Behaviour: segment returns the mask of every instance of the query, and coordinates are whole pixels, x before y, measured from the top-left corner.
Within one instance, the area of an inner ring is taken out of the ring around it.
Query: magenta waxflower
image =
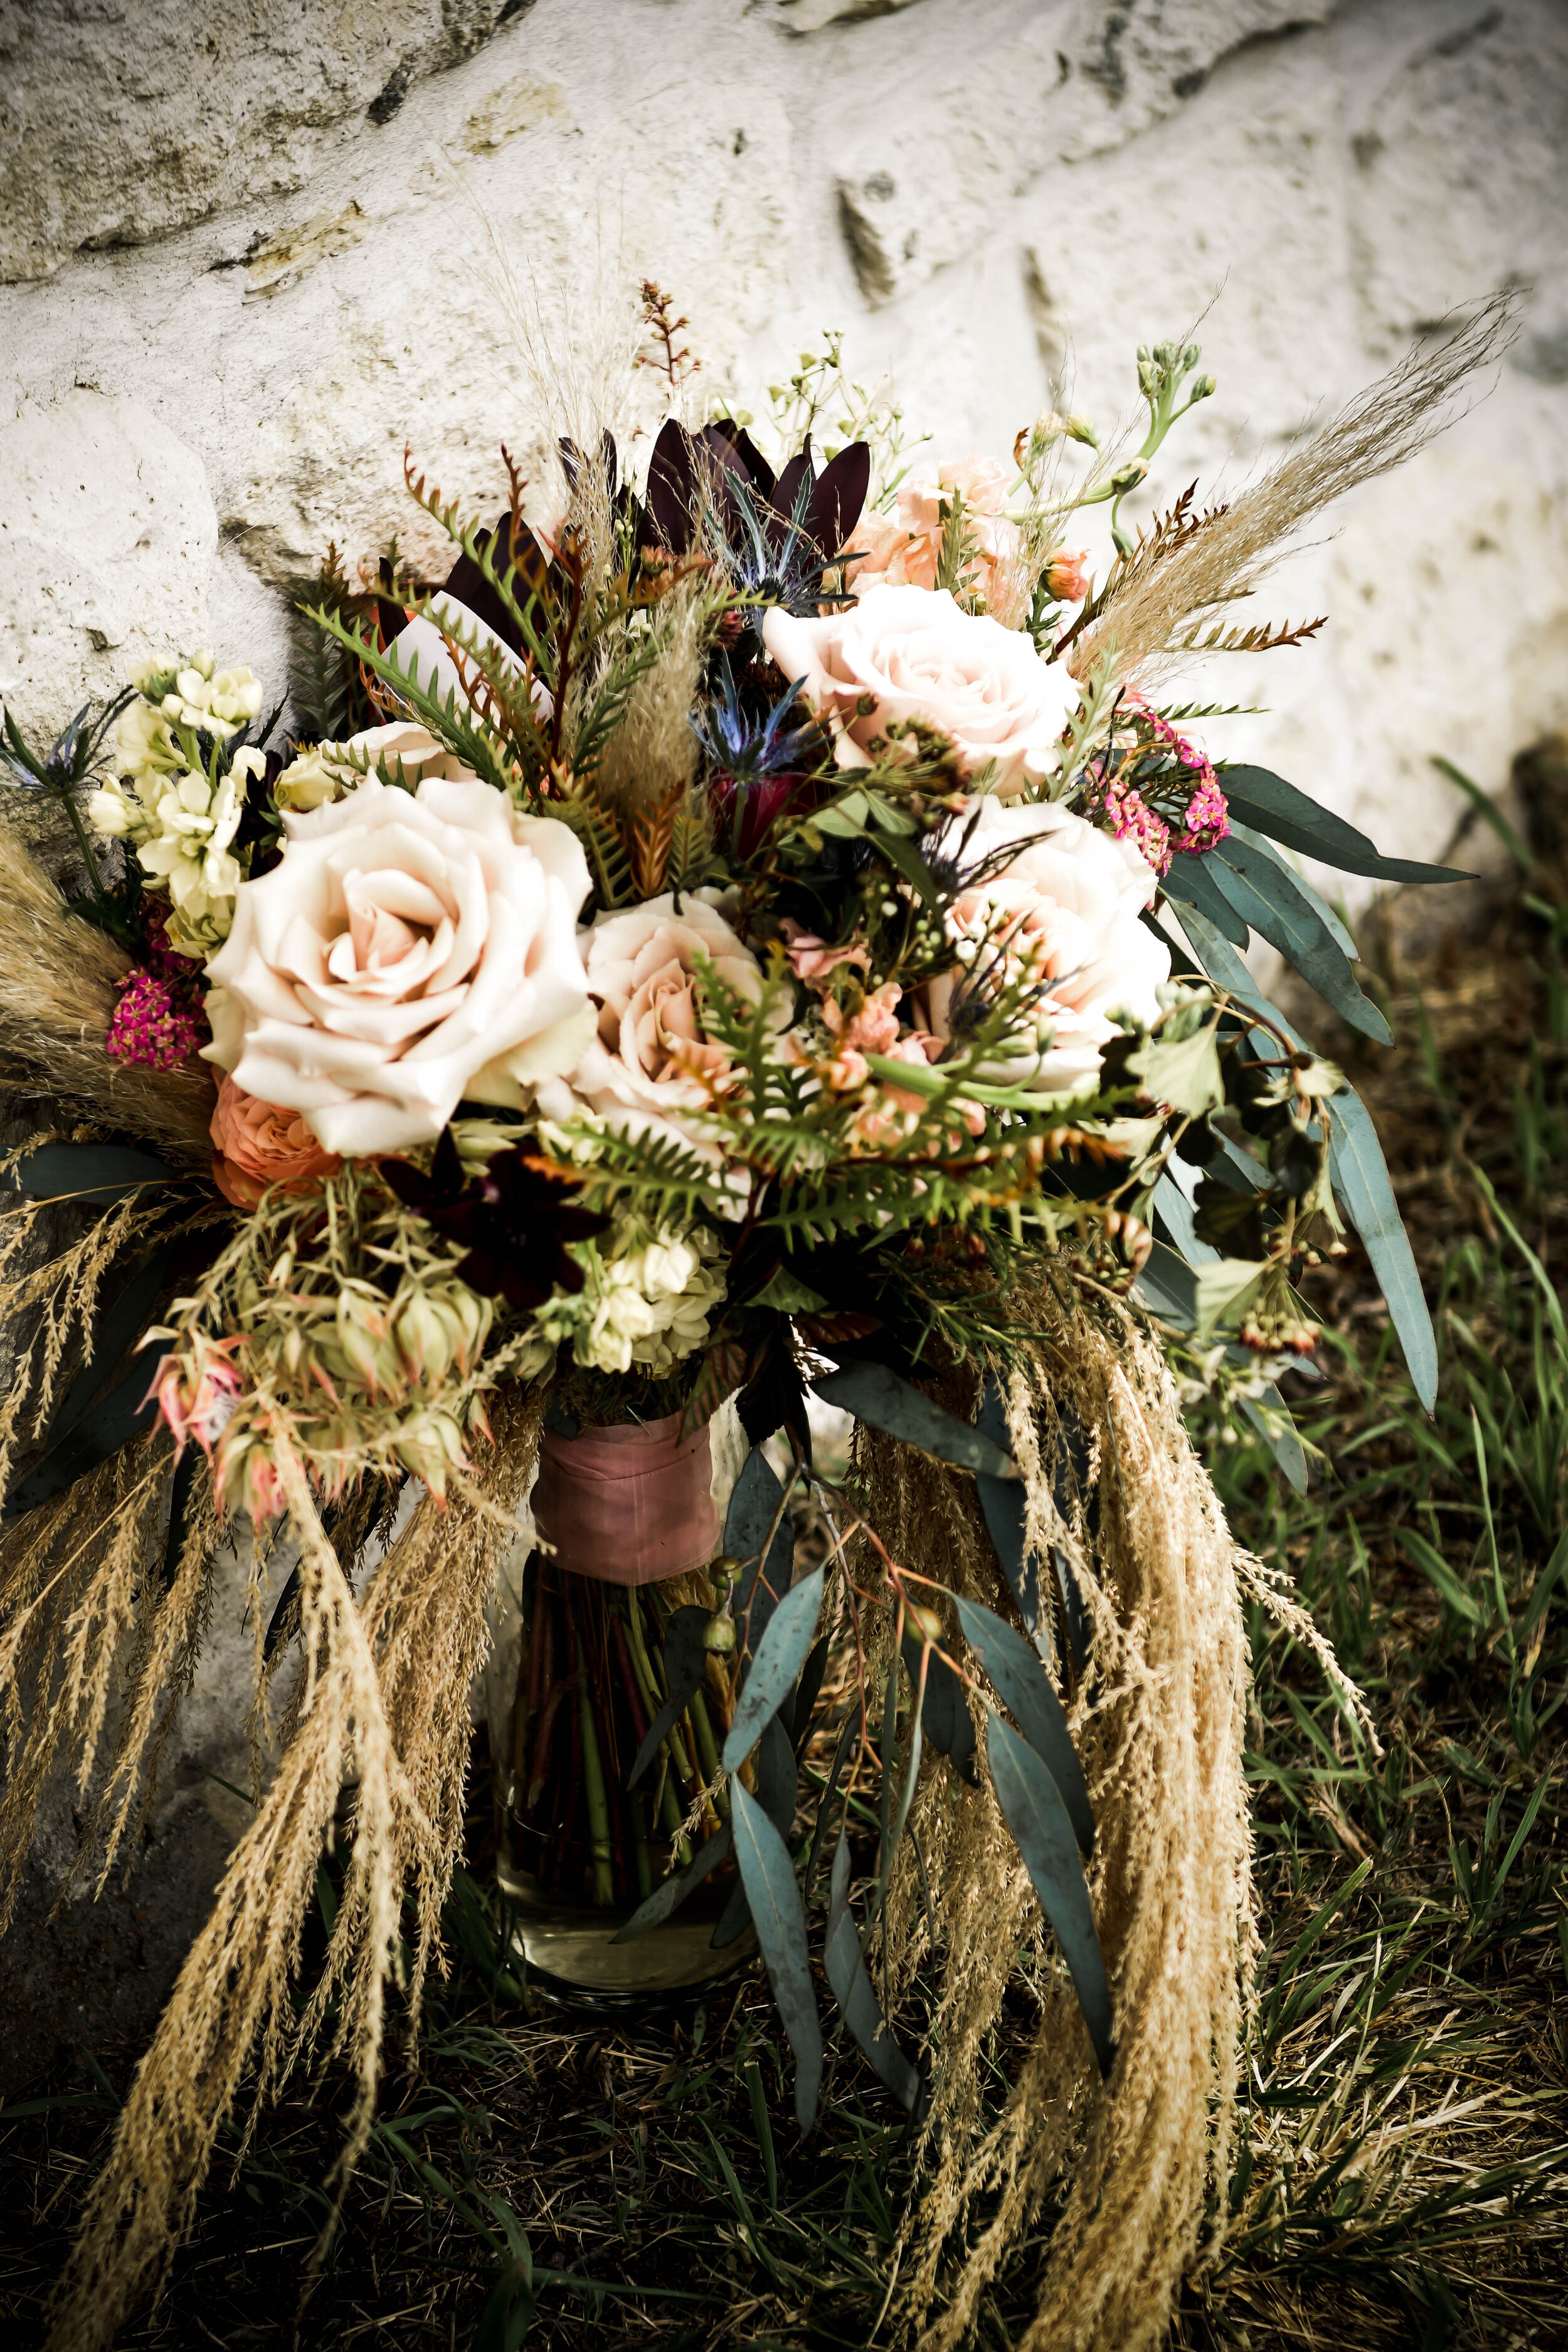
[[[1175,846],[1184,853],[1202,853],[1211,850],[1228,835],[1230,826],[1227,803],[1212,767],[1205,763],[1205,772],[1186,810],[1184,835]]]
[[[196,1050],[201,1036],[194,1014],[175,1002],[167,982],[137,965],[131,970],[111,1021],[104,1049],[110,1058],[163,1072],[173,1069]]]
[[[1111,782],[1106,793],[1105,808],[1109,828],[1114,838],[1130,840],[1156,873],[1163,875],[1168,870],[1172,853],[1170,827],[1146,803],[1134,786],[1119,781]]]

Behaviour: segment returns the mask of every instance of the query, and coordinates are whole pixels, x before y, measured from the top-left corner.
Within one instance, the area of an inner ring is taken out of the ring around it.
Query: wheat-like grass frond
[[[1130,564],[1106,611],[1073,646],[1068,659],[1075,675],[1087,680],[1105,660],[1114,677],[1149,677],[1191,652],[1199,616],[1251,593],[1303,528],[1341,496],[1405,462],[1453,420],[1455,397],[1505,350],[1514,332],[1519,297],[1507,289],[1475,306],[1449,339],[1429,352],[1413,352],[1200,529],[1164,546],[1156,541],[1144,560]]]
[[[904,1868],[889,1907],[889,1965],[900,1981],[920,1957],[937,1979],[929,2042],[936,2071],[921,2149],[929,2178],[902,2231],[903,2309],[923,2352],[952,2352],[970,2338],[986,2287],[1051,2197],[1062,2200],[1030,2326],[1020,2340],[1032,2352],[1150,2352],[1163,2338],[1180,2280],[1199,2258],[1209,2181],[1225,2178],[1235,2115],[1237,2056],[1253,1946],[1249,1829],[1241,1751],[1249,1661],[1230,1538],[1205,1473],[1193,1454],[1167,1370],[1129,1319],[1113,1329],[1042,1285],[1038,1373],[1012,1381],[1008,1415],[1014,1451],[1026,1479],[1031,1541],[1061,1546],[1093,1622],[1094,1675],[1068,1712],[1094,1800],[1098,1830],[1089,1883],[1113,1996],[1118,2050],[1109,2083],[1100,2084],[1072,1989],[1043,1933],[1036,1898],[984,1772],[973,1790],[933,1767],[913,1811],[944,1936],[934,1956],[926,1948],[923,1905]],[[873,1521],[895,1557],[1007,1614],[1011,1608],[963,1479],[868,1431],[857,1439]],[[1003,2116],[984,2131],[980,2061],[1022,1945],[1041,2010],[1032,2046]],[[1098,1511],[1062,1517],[1050,1488],[1066,1409],[1094,1439]]]
[[[139,2066],[57,2295],[49,2352],[102,2352],[132,2305],[158,2282],[188,2224],[219,2134],[251,2081],[251,2120],[296,2069],[320,2057],[346,2059],[356,2086],[336,2179],[341,2191],[368,2136],[378,2082],[389,1992],[403,1973],[403,1897],[412,1891],[417,1925],[410,1989],[415,1998],[438,1945],[439,1918],[461,1832],[461,1800],[470,1733],[468,1687],[486,1644],[485,1608],[531,1473],[539,1424],[538,1404],[511,1391],[495,1402],[495,1454],[444,1509],[426,1496],[356,1600],[352,1571],[353,1537],[329,1538],[296,1456],[282,1444],[278,1463],[300,1551],[301,1673],[289,1730],[274,1779],[229,1861],[211,1916],[188,1954],[153,2041]],[[302,1933],[322,1855],[336,1844],[344,1865],[342,1888],[321,1972],[297,2007]],[[177,1685],[185,1658],[174,1640],[149,1646],[132,1711],[140,1730],[155,1737],[148,1698],[156,1668]],[[175,1590],[200,1591],[195,1551],[187,1544]]]

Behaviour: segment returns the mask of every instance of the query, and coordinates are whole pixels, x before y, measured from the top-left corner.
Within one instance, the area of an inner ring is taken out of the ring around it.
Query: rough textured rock
[[[1194,698],[1269,706],[1266,716],[1211,722],[1207,740],[1300,779],[1404,856],[1440,853],[1464,806],[1429,763],[1441,751],[1496,792],[1519,746],[1568,721],[1568,16],[1563,0],[341,0],[329,10],[289,0],[0,0],[0,693],[27,728],[49,729],[142,657],[206,644],[284,688],[289,606],[332,538],[355,562],[393,533],[434,562],[440,545],[401,483],[404,445],[443,489],[494,512],[503,438],[529,472],[538,512],[554,511],[553,433],[584,424],[635,336],[637,280],[670,288],[705,364],[695,391],[750,407],[837,327],[850,372],[869,384],[887,372],[934,456],[1009,448],[1018,427],[1052,402],[1135,423],[1134,346],[1195,332],[1220,388],[1162,454],[1135,520],[1200,477],[1206,490],[1268,464],[1466,301],[1509,281],[1521,291],[1521,335],[1470,415],[1405,471],[1358,494],[1272,583],[1267,611],[1330,616],[1315,646],[1194,673]],[[123,1903],[70,1908],[27,1981],[48,2035],[89,2031],[103,1982],[150,2004],[231,1833],[198,1773]],[[647,371],[617,396],[616,425],[635,463],[662,405]],[[40,1920],[60,1854],[46,1841],[36,1862]],[[184,1751],[240,1782],[204,1741],[197,1714]]]
[[[332,10],[300,7],[297,0],[246,0],[224,8],[192,7],[186,0],[32,0],[0,11],[0,278],[45,277],[77,250],[142,244],[257,194],[291,191],[305,184],[346,122],[390,123],[415,82],[470,55],[532,3],[526,0],[356,0]]]

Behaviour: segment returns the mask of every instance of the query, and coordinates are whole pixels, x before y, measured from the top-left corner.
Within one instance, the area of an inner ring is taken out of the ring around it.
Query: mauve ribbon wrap
[[[712,1474],[708,1426],[681,1438],[677,1412],[657,1422],[582,1429],[574,1440],[546,1427],[542,1434],[538,1477],[531,1501],[535,1526],[561,1569],[620,1586],[639,1586],[705,1565],[718,1550],[721,1519],[710,1491]]]

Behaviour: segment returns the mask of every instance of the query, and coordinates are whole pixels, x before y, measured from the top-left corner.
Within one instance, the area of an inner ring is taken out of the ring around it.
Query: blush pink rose
[[[991,769],[990,790],[1005,798],[1056,770],[1060,736],[1079,700],[1079,687],[1065,664],[1044,662],[1027,636],[989,617],[968,614],[949,593],[911,586],[879,586],[844,610],[813,620],[773,607],[763,616],[763,634],[767,649],[788,680],[803,680],[805,698],[836,729],[837,760],[845,767],[868,766],[890,720],[920,719],[948,735],[970,772]]]
[[[975,554],[965,573],[963,586],[978,594],[989,612],[1010,625],[1023,616],[1022,533],[1004,512],[1011,477],[996,459],[973,455],[941,465],[935,481],[911,480],[900,488],[893,518],[866,512],[847,542],[848,551],[861,558],[849,573],[849,586],[858,597],[882,584],[935,589],[946,523],[941,509],[961,498]]]
[[[262,1101],[246,1093],[226,1073],[221,1075],[209,1130],[217,1148],[213,1163],[214,1179],[220,1192],[238,1209],[254,1210],[270,1185],[296,1194],[313,1190],[323,1177],[336,1171],[342,1163],[337,1156],[325,1150],[298,1111]]]
[[[584,941],[588,991],[598,1006],[597,1035],[562,1085],[540,1087],[536,1099],[548,1117],[568,1116],[568,1095],[614,1123],[637,1129],[661,1128],[700,1150],[712,1150],[700,1115],[727,1080],[731,1065],[724,1046],[709,1036],[704,1017],[706,975],[710,972],[734,993],[755,1003],[765,985],[760,964],[721,913],[722,893],[707,890],[681,893],[679,913],[671,893],[625,910],[599,914]],[[770,1018],[781,1030],[790,1018],[789,991],[776,989]]]
[[[426,776],[412,793],[368,776],[347,797],[285,816],[284,856],[267,875],[240,884],[232,933],[208,966],[213,1044],[204,1052],[250,1094],[300,1111],[326,1150],[356,1158],[396,1152],[437,1136],[462,1097],[518,1107],[525,1087],[571,1067],[594,1029],[574,922],[590,884],[579,841],[560,820],[523,816],[489,783]]]

